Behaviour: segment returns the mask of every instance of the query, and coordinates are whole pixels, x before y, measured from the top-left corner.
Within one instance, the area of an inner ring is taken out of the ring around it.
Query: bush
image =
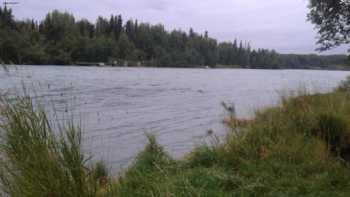
[[[159,170],[160,167],[172,164],[174,161],[164,150],[162,146],[159,145],[154,135],[147,134],[146,136],[148,140],[148,143],[143,151],[137,156],[134,164],[131,169],[135,171],[142,172],[146,172],[154,170]]]

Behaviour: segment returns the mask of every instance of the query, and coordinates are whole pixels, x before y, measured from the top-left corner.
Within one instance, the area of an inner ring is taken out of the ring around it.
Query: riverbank
[[[181,160],[174,160],[157,143],[155,137],[149,136],[149,142],[144,151],[140,153],[133,164],[120,176],[108,175],[103,165],[88,165],[80,149],[81,140],[78,129],[70,125],[61,129],[63,137],[55,137],[43,111],[34,110],[33,105],[28,99],[20,99],[18,104],[4,100],[2,107],[2,115],[4,122],[1,129],[5,137],[0,152],[8,158],[2,161],[0,177],[4,188],[12,197],[18,194],[29,196],[281,196],[348,196],[350,192],[350,171],[348,163],[350,159],[350,99],[348,83],[343,83],[339,89],[331,93],[310,95],[305,92],[296,97],[282,98],[281,105],[257,112],[253,120],[241,120],[236,118],[233,108],[226,106],[230,116],[223,122],[231,130],[223,142],[212,136],[212,143],[198,147]]]
[[[350,109],[349,94],[345,92],[333,92],[335,93],[310,95],[305,94],[294,98],[286,98],[282,100],[281,106],[270,108],[256,113],[254,120],[246,121],[235,119],[233,115],[226,123],[231,130],[224,142],[219,142],[214,139],[214,144],[199,147],[181,161],[174,160],[152,141],[121,179],[116,182],[113,188],[117,196],[270,196],[350,196],[350,171],[348,163],[350,158]]]

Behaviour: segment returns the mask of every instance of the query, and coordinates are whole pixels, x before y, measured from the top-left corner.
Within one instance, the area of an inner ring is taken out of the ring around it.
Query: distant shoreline
[[[185,66],[181,67],[167,66],[160,66],[162,67],[154,66],[119,66],[105,65],[101,66],[92,64],[90,65],[67,64],[61,65],[57,65],[29,64],[3,64],[1,65],[6,67],[13,66],[46,66],[67,67],[87,67],[108,68],[140,68],[167,69],[236,69],[257,70],[314,70],[335,71],[350,71],[350,68],[347,68],[347,66],[343,66],[328,68],[313,67],[305,68],[265,68],[261,67],[257,68],[250,67],[230,66],[225,66],[219,65],[214,67],[204,66]]]

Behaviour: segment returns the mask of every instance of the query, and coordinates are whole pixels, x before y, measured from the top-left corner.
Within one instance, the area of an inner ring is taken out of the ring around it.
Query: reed
[[[1,98],[1,123],[0,127],[1,131],[1,139],[0,152],[1,156],[0,173],[1,190],[6,194],[10,196],[83,196],[95,196],[97,189],[96,179],[92,175],[92,170],[86,167],[87,159],[82,152],[81,147],[81,130],[72,123],[67,124],[58,131],[54,131],[54,126],[50,123],[44,110],[39,106],[35,106],[30,97],[18,97],[14,98]]]

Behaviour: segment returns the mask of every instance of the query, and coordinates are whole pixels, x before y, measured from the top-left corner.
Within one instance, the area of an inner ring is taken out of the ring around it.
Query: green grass
[[[240,124],[240,128],[231,128],[232,132],[240,129],[241,133],[234,132],[223,142],[215,146],[200,146],[182,160],[174,161],[163,152],[146,151],[141,154],[136,162],[114,186],[115,196],[266,196],[350,196],[350,175],[348,151],[350,146],[349,136],[350,132],[350,96],[345,92],[336,92],[328,94],[306,95],[283,99],[281,106],[267,109],[256,113],[254,120],[248,121],[244,124],[233,117],[227,122],[230,128]],[[144,158],[160,158],[150,162],[144,162]]]
[[[0,149],[2,155],[0,179],[3,190],[11,196],[113,196],[120,197],[187,196],[191,197],[236,196],[350,196],[350,95],[346,89],[340,89],[331,93],[310,95],[306,94],[291,98],[281,98],[281,105],[256,112],[253,120],[238,120],[232,111],[225,123],[232,131],[225,140],[208,145],[199,146],[181,160],[172,159],[157,142],[154,136],[148,136],[149,142],[130,167],[119,177],[109,176],[106,165],[98,162],[93,168],[87,168],[86,159],[80,149],[81,137],[80,130],[70,124],[61,131],[61,135],[56,136],[43,110],[33,106],[29,99],[15,99],[18,101],[5,101],[1,107],[3,122],[1,127],[2,141]]]
[[[10,196],[22,196],[31,197],[50,196],[54,197],[59,196],[95,196],[97,189],[97,180],[92,176],[93,170],[87,168],[86,165],[87,160],[81,150],[81,131],[70,123],[66,126],[61,128],[60,134],[55,134],[53,126],[48,120],[45,111],[38,106],[33,105],[31,98],[27,97],[19,97],[10,99],[2,99],[0,107],[0,111],[2,123],[0,127],[1,131],[1,139],[0,152],[1,156],[0,169],[0,173],[1,191]]]

